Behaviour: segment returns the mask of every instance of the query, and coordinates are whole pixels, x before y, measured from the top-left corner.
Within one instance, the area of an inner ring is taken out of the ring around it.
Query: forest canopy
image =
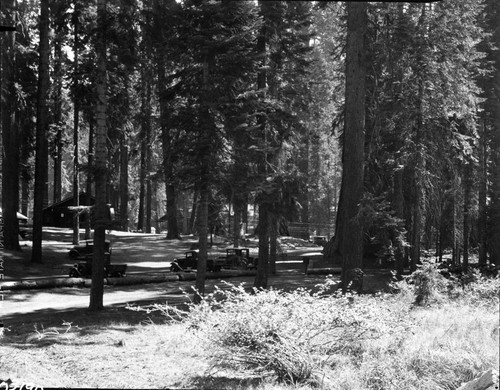
[[[206,250],[208,234],[227,235],[238,246],[246,233],[259,236],[259,257],[265,265],[276,256],[276,238],[297,228],[307,235],[327,235],[324,255],[354,269],[366,261],[380,262],[400,272],[407,266],[414,270],[428,252],[440,259],[450,250],[453,262],[467,266],[473,254],[481,264],[500,264],[500,3],[496,0],[445,0],[430,3],[190,0],[112,0],[104,2],[73,0],[6,0],[1,2],[0,24],[17,31],[0,31],[1,48],[2,214],[5,249],[20,249],[16,211],[33,218],[33,262],[41,261],[41,231],[46,207],[71,198],[78,211],[81,191],[96,201],[96,209],[89,219],[106,229],[165,232],[168,240],[195,233],[200,237],[200,251]],[[100,204],[116,210],[113,222],[109,218]],[[76,212],[73,217],[76,230],[85,214]],[[260,269],[260,284],[265,286],[267,268]]]

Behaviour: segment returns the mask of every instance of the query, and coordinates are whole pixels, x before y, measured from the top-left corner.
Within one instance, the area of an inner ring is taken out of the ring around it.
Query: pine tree
[[[17,216],[19,201],[19,128],[16,116],[15,104],[16,100],[15,73],[15,52],[16,32],[2,32],[1,59],[2,76],[1,81],[1,90],[2,98],[0,104],[0,117],[2,129],[2,202],[3,234],[4,249],[15,250],[20,250],[18,235],[19,230]],[[14,6],[14,1],[2,2],[3,23],[12,26],[16,25]]]
[[[365,94],[366,60],[365,56],[364,37],[367,27],[367,2],[347,3],[347,35],[346,58],[345,109],[345,119],[343,153],[342,161],[343,165],[342,180],[339,204],[339,216],[337,220],[337,236],[340,243],[339,247],[342,258],[342,288],[345,293],[354,276],[352,270],[362,267],[363,229],[359,217],[359,207],[363,193],[364,145],[365,110]]]
[[[97,129],[96,127],[95,170],[96,196],[94,230],[94,248],[92,264],[92,281],[90,293],[90,299],[89,310],[94,311],[103,310],[104,276],[105,240],[106,228],[108,224],[106,192],[107,164],[107,122],[106,63],[106,28],[107,24],[106,15],[106,0],[98,0],[98,32],[96,52],[97,69],[96,90],[97,94],[96,115]]]
[[[47,180],[47,176],[48,151],[47,147],[48,127],[48,105],[47,100],[49,88],[49,56],[50,52],[49,43],[49,9],[48,0],[42,0],[41,4],[40,23],[39,64],[38,98],[37,105],[37,121],[36,144],[35,189],[34,214],[33,221],[33,245],[31,261],[35,263],[42,263],[42,231],[45,184]]]

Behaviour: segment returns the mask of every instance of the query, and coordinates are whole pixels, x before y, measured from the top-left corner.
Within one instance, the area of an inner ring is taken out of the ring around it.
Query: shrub
[[[302,289],[287,293],[277,290],[248,292],[241,286],[227,285],[225,290],[220,289],[206,297],[201,304],[191,306],[189,313],[181,320],[205,342],[207,350],[213,355],[214,367],[227,366],[238,367],[260,373],[271,373],[280,381],[290,383],[319,383],[331,357],[339,354],[357,356],[362,356],[365,341],[396,333],[403,332],[411,325],[405,312],[391,310],[384,297],[362,297],[336,294],[325,296],[321,294],[333,283],[328,279],[324,286],[320,286],[318,294]],[[165,307],[163,312],[168,312],[173,309]]]
[[[403,296],[413,297],[413,303],[417,305],[427,305],[433,303],[442,303],[448,300],[455,300],[462,299],[467,304],[498,305],[500,298],[500,277],[487,277],[482,274],[480,270],[470,268],[467,273],[462,274],[458,276],[449,275],[445,278],[441,273],[439,266],[427,263],[418,267],[416,271],[401,281],[397,281],[392,284],[393,290]]]

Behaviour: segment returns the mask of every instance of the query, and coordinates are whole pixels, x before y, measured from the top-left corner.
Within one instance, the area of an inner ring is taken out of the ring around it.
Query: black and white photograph
[[[0,0],[0,390],[68,388],[141,389],[308,390],[499,390],[500,351],[500,0],[361,1],[227,0]]]

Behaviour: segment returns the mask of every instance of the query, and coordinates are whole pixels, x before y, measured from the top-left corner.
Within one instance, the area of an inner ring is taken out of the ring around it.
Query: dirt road
[[[130,311],[125,308],[130,305],[134,306],[149,307],[154,304],[162,304],[177,305],[187,302],[191,293],[187,296],[181,291],[191,292],[195,281],[177,281],[143,285],[123,286],[106,286],[104,296],[105,312],[95,315],[88,313],[89,297],[90,290],[86,288],[59,288],[47,290],[36,290],[16,291],[11,294],[3,292],[3,301],[0,301],[0,321],[10,332],[21,334],[40,324],[46,327],[55,324],[61,325],[64,321],[76,321],[76,324],[82,325],[87,321],[120,321],[123,317],[130,321]],[[269,284],[274,288],[288,290],[300,287],[308,287],[312,288],[326,279],[324,275],[306,276],[299,272],[283,272],[270,278]],[[226,282],[236,285],[243,283],[245,287],[252,288],[254,276],[228,278]],[[206,287],[207,293],[213,291],[215,285],[222,289],[229,288],[222,280],[207,280]],[[165,319],[158,314],[151,314],[138,313],[136,317],[137,322],[143,321],[147,318],[155,318],[161,321]]]

